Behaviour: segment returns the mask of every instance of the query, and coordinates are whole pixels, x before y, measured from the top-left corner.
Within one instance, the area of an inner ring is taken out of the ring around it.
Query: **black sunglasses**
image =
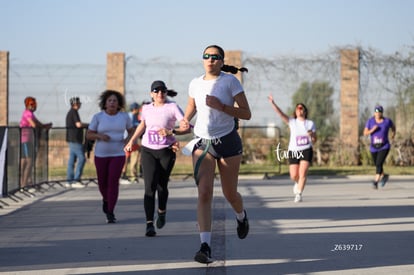
[[[167,93],[167,90],[163,88],[156,88],[151,91],[154,93],[159,93],[157,92]]]
[[[221,55],[215,54],[203,54],[203,58],[204,60],[208,60],[210,58],[213,60],[223,60],[223,57]]]

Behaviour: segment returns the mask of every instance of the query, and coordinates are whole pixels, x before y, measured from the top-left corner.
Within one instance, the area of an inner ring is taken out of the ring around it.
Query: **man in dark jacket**
[[[88,125],[81,122],[80,117],[78,111],[81,107],[81,103],[79,97],[72,97],[70,100],[71,108],[68,112],[66,118],[66,140],[69,146],[69,158],[67,168],[67,187],[79,188],[86,187],[81,182],[81,178],[86,160],[85,156],[85,152],[83,143],[84,133],[84,129]]]

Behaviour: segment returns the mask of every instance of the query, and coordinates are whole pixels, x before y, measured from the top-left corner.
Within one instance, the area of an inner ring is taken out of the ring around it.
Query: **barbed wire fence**
[[[75,95],[80,97],[83,103],[80,113],[82,119],[88,122],[99,109],[97,103],[99,95],[106,87],[106,64],[60,64],[56,65],[46,64],[18,64],[10,60],[9,99],[9,120],[11,125],[17,125],[24,107],[23,102],[24,98],[30,95],[36,97],[38,101],[37,117],[42,121],[51,121],[56,127],[63,127],[65,123],[64,119],[69,106],[68,99]],[[333,100],[335,108],[340,109],[340,53],[341,48],[331,48],[326,52],[311,55],[295,56],[281,55],[263,58],[243,52],[243,65],[250,71],[243,75],[243,83],[253,114],[251,121],[243,121],[241,126],[278,126],[283,124],[268,105],[267,96],[271,93],[283,111],[292,106],[292,96],[303,82],[323,81],[329,83],[334,89]],[[360,91],[359,104],[360,120],[365,121],[364,115],[371,114],[375,104],[382,104],[387,110],[404,110],[406,120],[412,120],[413,89],[414,75],[414,47],[406,47],[391,55],[387,55],[373,49],[358,48],[360,52]],[[153,80],[164,80],[169,88],[175,89],[179,94],[173,99],[184,109],[188,95],[188,85],[191,80],[203,73],[202,61],[198,60],[183,63],[164,58],[146,59],[131,55],[126,57],[126,98],[128,105],[133,102],[150,101],[150,86]],[[412,142],[407,142],[402,138],[402,143],[408,143],[406,150],[412,147]],[[339,124],[339,110],[336,118]],[[413,139],[409,133],[409,140]],[[390,115],[396,116],[390,111]]]

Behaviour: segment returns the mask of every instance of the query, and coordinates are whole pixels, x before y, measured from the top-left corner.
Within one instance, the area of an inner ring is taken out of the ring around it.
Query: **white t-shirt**
[[[234,106],[234,96],[244,91],[243,88],[239,81],[235,76],[222,72],[217,79],[209,80],[204,80],[204,75],[192,80],[189,85],[189,96],[195,99],[197,113],[197,117],[193,132],[199,137],[207,139],[212,139],[221,137],[226,135],[232,131],[234,127],[234,117],[227,114],[219,110],[211,108],[206,105],[206,95],[211,95],[217,97],[222,103],[230,106]]]
[[[95,156],[99,157],[103,157],[122,156],[126,154],[123,149],[125,144],[124,141],[124,134],[126,130],[132,128],[132,122],[128,114],[124,112],[119,112],[114,115],[108,115],[105,111],[101,111],[93,116],[90,124],[89,125],[89,129],[98,133],[108,135],[111,139],[108,141],[97,140],[96,143],[94,152]]]
[[[316,132],[316,129],[313,121],[307,119],[303,121],[304,120],[300,120],[293,118],[289,118],[290,140],[288,150],[291,151],[301,151],[312,147],[312,142],[311,138],[308,133],[308,131]]]

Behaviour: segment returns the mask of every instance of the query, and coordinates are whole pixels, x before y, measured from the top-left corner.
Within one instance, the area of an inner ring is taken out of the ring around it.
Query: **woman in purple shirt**
[[[366,123],[363,134],[366,136],[370,135],[370,150],[374,163],[376,167],[376,174],[375,179],[372,186],[376,189],[378,188],[378,184],[380,181],[382,188],[386,183],[389,176],[385,174],[383,169],[383,165],[388,154],[390,149],[390,143],[388,137],[389,131],[391,128],[391,138],[393,139],[395,135],[396,129],[394,124],[392,120],[383,116],[383,107],[379,105],[375,107],[374,116],[369,119]]]
[[[178,143],[174,135],[185,134],[190,131],[182,131],[174,129],[176,122],[183,119],[183,114],[177,104],[168,100],[167,96],[175,96],[178,94],[173,90],[169,90],[163,81],[157,80],[152,83],[150,94],[152,98],[152,102],[142,106],[141,122],[138,126],[133,135],[125,147],[124,151],[131,151],[133,145],[135,140],[142,135],[141,146],[141,160],[145,185],[144,206],[146,217],[146,237],[152,237],[156,235],[154,224],[155,200],[156,192],[158,196],[158,206],[156,226],[159,230],[165,225],[166,210],[168,197],[169,193],[168,188],[168,181],[176,159],[176,152],[178,148]]]

